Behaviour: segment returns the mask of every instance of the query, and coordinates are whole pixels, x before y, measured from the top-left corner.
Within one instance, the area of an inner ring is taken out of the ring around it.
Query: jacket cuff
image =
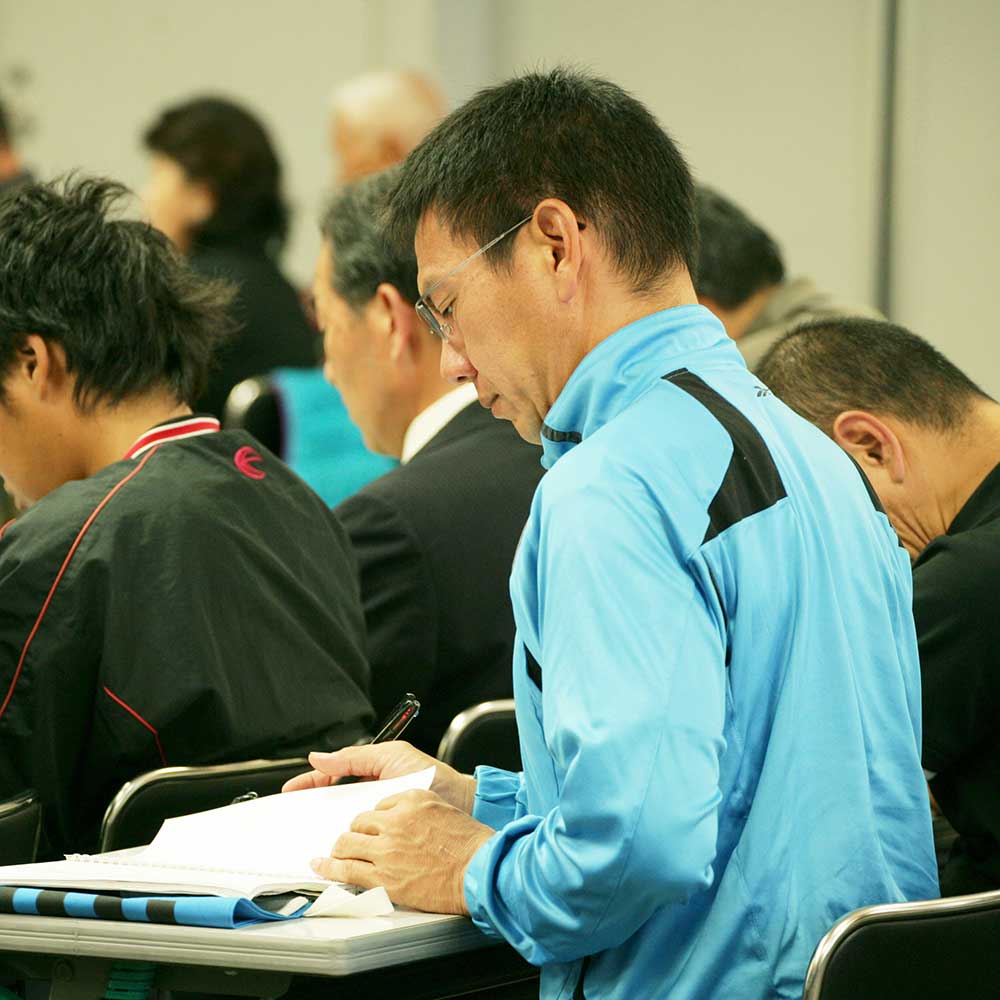
[[[498,830],[516,818],[518,808],[517,795],[521,787],[521,775],[485,765],[480,765],[475,770],[476,790],[472,814],[476,820],[494,829]]]
[[[466,904],[472,921],[480,931],[493,938],[501,938],[502,936],[488,918],[485,895],[488,890],[492,857],[496,840],[502,836],[497,834],[480,847],[467,866],[463,881],[463,890]]]

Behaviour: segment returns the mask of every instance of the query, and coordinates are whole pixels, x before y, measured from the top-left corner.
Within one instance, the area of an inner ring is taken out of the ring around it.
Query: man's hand
[[[465,872],[471,857],[496,832],[450,804],[432,791],[415,790],[395,795],[380,802],[374,811],[358,814],[349,832],[339,837],[329,858],[313,860],[313,869],[323,877],[367,888],[384,886],[393,903],[430,912],[468,914],[463,887]]]
[[[336,784],[342,777],[353,776],[367,781],[405,776],[435,765],[436,770],[431,789],[447,803],[471,815],[475,796],[476,782],[472,776],[462,774],[402,740],[383,743],[349,747],[333,753],[314,752],[309,755],[309,762],[315,770],[290,779],[281,790],[287,792]]]

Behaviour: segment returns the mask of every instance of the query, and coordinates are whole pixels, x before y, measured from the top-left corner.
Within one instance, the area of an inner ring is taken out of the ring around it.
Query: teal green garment
[[[325,380],[320,368],[282,368],[271,373],[270,379],[277,392],[282,415],[284,461],[332,508],[368,483],[396,467],[398,463],[394,460],[374,453],[365,447],[359,430],[351,420],[339,392]]]
[[[822,935],[845,913],[865,905],[935,897],[938,891],[927,790],[921,767],[921,696],[909,560],[858,468],[832,441],[785,406],[751,375],[718,321],[699,305],[655,313],[618,331],[585,356],[548,413],[542,429],[544,475],[515,558],[511,589],[517,630],[513,681],[524,773],[479,768],[474,816],[499,831],[473,856],[465,874],[465,897],[475,923],[541,967],[542,1000],[800,1000],[808,961]]]

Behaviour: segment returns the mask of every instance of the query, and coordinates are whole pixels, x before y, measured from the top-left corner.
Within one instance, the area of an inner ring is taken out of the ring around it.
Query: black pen
[[[377,734],[368,745],[396,740],[418,714],[420,709],[420,703],[413,693],[407,693],[401,701],[394,708]],[[258,792],[250,791],[233,799],[231,804],[236,804],[258,798]],[[346,776],[337,783],[341,785],[356,783],[359,779],[354,776]]]
[[[377,734],[370,740],[368,746],[398,739],[409,724],[419,714],[420,702],[412,693],[407,693],[390,714]],[[339,779],[337,786],[356,783],[362,780],[359,776],[349,775]]]
[[[420,703],[413,693],[406,693],[390,714],[379,731],[369,743],[374,744],[386,742],[398,739],[407,727],[419,714]]]

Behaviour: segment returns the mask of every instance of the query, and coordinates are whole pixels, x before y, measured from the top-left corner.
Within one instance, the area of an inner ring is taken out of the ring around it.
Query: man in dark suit
[[[386,713],[405,691],[413,691],[422,702],[421,716],[406,735],[418,747],[433,752],[453,716],[477,702],[511,695],[511,662],[514,626],[507,584],[514,552],[542,471],[539,449],[522,441],[512,426],[477,406],[474,386],[451,387],[439,376],[440,346],[416,315],[417,267],[413,253],[402,253],[386,242],[378,222],[394,172],[388,171],[344,188],[333,201],[322,224],[323,240],[314,289],[318,320],[324,332],[325,374],[340,392],[369,449],[399,458],[402,464],[336,508],[356,553],[367,626],[373,702],[377,713]]]

